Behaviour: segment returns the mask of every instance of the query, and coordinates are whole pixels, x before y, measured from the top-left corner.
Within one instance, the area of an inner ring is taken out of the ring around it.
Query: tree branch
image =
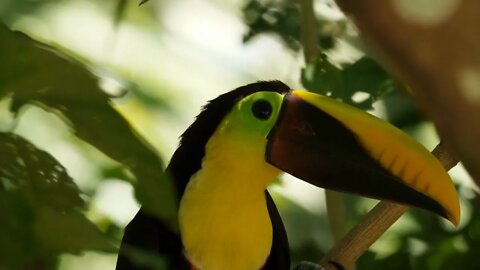
[[[364,219],[345,236],[324,258],[321,263],[325,270],[338,270],[338,265],[342,266],[346,269],[351,269],[357,260],[380,236],[408,210],[408,206],[381,201],[366,215]],[[454,167],[459,162],[457,158],[451,155],[447,148],[441,142],[432,152],[439,160],[442,165],[447,171]]]

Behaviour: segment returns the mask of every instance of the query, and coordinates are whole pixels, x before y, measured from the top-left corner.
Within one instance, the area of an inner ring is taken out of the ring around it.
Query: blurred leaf
[[[249,27],[249,31],[244,35],[244,42],[247,42],[259,34],[268,33],[278,34],[280,37],[290,49],[297,51],[301,49],[300,38],[299,13],[294,1],[269,1],[265,4],[262,2],[255,0],[251,0],[243,9],[245,24]]]
[[[124,167],[120,165],[118,166],[114,166],[103,168],[102,169],[101,174],[101,178],[104,179],[116,179],[125,181],[130,183],[134,183],[135,180],[129,171],[124,168]]]
[[[318,59],[302,70],[301,77],[303,86],[311,91],[337,99],[349,104],[365,110],[374,108],[371,105],[382,96],[393,91],[399,87],[398,83],[393,80],[384,69],[373,60],[367,57],[363,57],[351,64],[342,68],[338,67],[331,63],[326,55],[322,54]],[[357,94],[364,94],[358,99],[354,96]]]
[[[10,31],[4,27],[0,27],[0,60],[0,88],[3,94],[8,93],[13,93],[11,110],[16,113],[26,104],[33,104],[55,113],[60,116],[71,126],[77,136],[98,149],[111,158],[127,166],[132,172],[137,180],[135,190],[137,198],[147,211],[159,217],[176,229],[176,193],[172,182],[164,175],[162,162],[158,156],[152,149],[149,144],[144,141],[121,115],[112,107],[109,96],[99,88],[96,78],[84,67],[58,52],[51,47],[41,48],[39,44],[22,34]]]
[[[129,82],[125,85],[129,93],[134,99],[139,101],[142,105],[148,108],[155,110],[162,110],[168,112],[174,111],[171,103],[164,97],[159,97],[151,94],[153,90],[147,89],[135,83]]]
[[[84,203],[80,196],[80,191],[62,165],[46,152],[39,149],[21,137],[11,133],[0,133],[0,188],[0,270],[3,266],[9,269],[30,269],[27,265],[45,264],[49,265],[56,262],[52,258],[55,254],[66,252],[76,253],[82,250],[88,249],[101,250],[113,252],[115,250],[109,240],[80,212],[84,207]]]
[[[66,212],[58,212],[46,207],[36,207],[36,214],[34,226],[35,233],[39,242],[45,250],[52,252],[59,253],[63,252],[76,253],[86,249],[91,250],[98,250],[112,252],[116,251],[112,244],[98,228],[80,213],[76,211]]]
[[[261,1],[257,0],[250,0],[243,8],[244,21],[248,28],[248,32],[244,36],[243,41],[248,42],[260,34],[277,34],[287,47],[294,51],[299,51],[302,47],[300,39],[300,12],[296,1],[280,0]],[[318,43],[323,50],[332,49],[336,44],[335,34],[337,34],[345,29],[345,25],[344,21],[332,21],[326,18],[321,19],[317,19]]]

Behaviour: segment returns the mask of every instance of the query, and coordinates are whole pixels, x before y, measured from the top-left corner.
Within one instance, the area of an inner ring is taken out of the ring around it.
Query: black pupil
[[[255,117],[262,120],[265,120],[269,118],[272,112],[272,107],[270,103],[265,100],[257,100],[259,101],[255,101],[252,106],[252,112]]]

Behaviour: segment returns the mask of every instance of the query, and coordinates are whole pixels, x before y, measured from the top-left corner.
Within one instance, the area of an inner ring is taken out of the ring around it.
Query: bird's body
[[[429,152],[400,131],[386,123],[367,114],[324,97],[302,91],[293,90],[279,81],[254,83],[241,87],[220,96],[207,104],[194,122],[182,135],[179,147],[174,153],[166,171],[175,184],[178,200],[178,230],[173,229],[164,221],[147,213],[141,209],[126,228],[116,270],[151,269],[151,267],[135,263],[128,254],[131,248],[162,256],[167,262],[167,269],[194,270],[290,270],[289,248],[285,229],[277,209],[266,188],[283,170],[317,186],[395,201],[425,208],[449,218],[452,222],[457,223],[459,215],[458,202],[454,188],[447,174]],[[432,176],[438,185],[432,185]]]
[[[275,269],[265,264],[271,252],[273,240],[273,229],[265,194],[267,186],[279,175],[281,171],[265,161],[264,156],[266,144],[265,139],[266,133],[259,134],[256,125],[252,125],[251,120],[243,117],[244,106],[238,106],[228,113],[219,123],[205,145],[200,169],[191,176],[180,201],[179,214],[179,224],[185,255],[191,264],[198,269],[220,270],[224,269],[239,270],[262,269]],[[281,95],[275,91],[265,94],[281,100]]]
[[[216,270],[226,269],[237,270],[259,269],[266,263],[272,244],[272,225],[266,203],[265,190],[269,183],[281,173],[278,169],[260,159],[265,150],[260,147],[245,148],[244,144],[238,142],[244,138],[228,129],[220,127],[211,138],[206,146],[206,154],[202,161],[202,168],[191,177],[180,203],[179,214],[179,223],[186,255],[190,262],[200,268]],[[252,155],[256,150],[259,155]]]

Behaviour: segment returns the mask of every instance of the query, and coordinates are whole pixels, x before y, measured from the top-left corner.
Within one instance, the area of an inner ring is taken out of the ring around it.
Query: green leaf
[[[323,54],[312,64],[307,65],[302,71],[301,77],[303,86],[310,90],[326,96],[333,96],[337,98],[344,96],[345,89],[343,85],[342,73],[341,69],[335,66],[330,62],[325,54]]]
[[[354,63],[344,68],[342,75],[345,83],[345,88],[347,93],[351,93],[362,92],[370,94],[369,102],[368,106],[371,106],[371,103],[375,102],[378,98],[396,89],[398,85],[382,67],[372,59],[367,57],[363,57]]]
[[[373,108],[372,104],[381,97],[399,88],[399,84],[391,78],[387,72],[378,64],[374,60],[364,56],[354,63],[341,68],[332,64],[326,55],[322,54],[317,60],[310,64],[302,70],[301,75],[302,84],[308,89],[314,92],[334,98],[365,110]],[[364,98],[360,100],[355,99],[355,95],[360,93],[364,94]]]
[[[16,113],[26,104],[34,104],[58,115],[70,125],[77,136],[81,139],[95,147],[111,158],[127,166],[136,178],[136,192],[137,198],[148,212],[157,216],[166,221],[172,228],[176,229],[177,199],[173,184],[168,177],[163,176],[163,164],[156,152],[137,133],[130,125],[112,106],[109,96],[99,88],[97,80],[85,67],[50,47],[44,47],[22,34],[10,31],[4,27],[0,27],[0,60],[0,94],[13,93],[12,99],[11,110]]]
[[[90,249],[114,252],[116,250],[104,234],[80,212],[84,209],[84,202],[80,196],[80,191],[62,165],[46,152],[38,148],[14,133],[0,133],[0,268],[5,267],[9,269],[31,269],[33,265],[41,264],[50,269],[55,262],[55,254],[66,252],[77,253],[83,250]]]
[[[15,190],[21,191],[30,204],[34,206],[38,204],[45,205],[58,211],[68,211],[83,208],[84,203],[80,196],[80,191],[62,165],[46,152],[36,148],[36,147],[16,134],[0,132],[0,173],[0,189],[4,192],[9,192]]]

